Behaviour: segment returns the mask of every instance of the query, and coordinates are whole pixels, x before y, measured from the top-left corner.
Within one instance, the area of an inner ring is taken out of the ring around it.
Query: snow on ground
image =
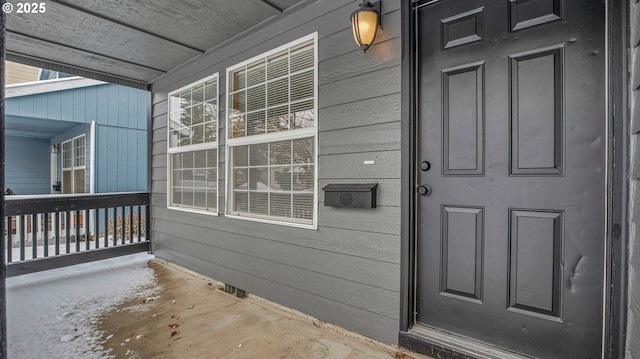
[[[7,279],[7,313],[8,359],[52,358],[79,359],[94,359],[113,358],[103,348],[101,342],[102,333],[97,330],[98,317],[116,305],[139,296],[151,296],[159,289],[156,285],[153,270],[145,265],[154,256],[144,253],[131,255],[14,277]]]

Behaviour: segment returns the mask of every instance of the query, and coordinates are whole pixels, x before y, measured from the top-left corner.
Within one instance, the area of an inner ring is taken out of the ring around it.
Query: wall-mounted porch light
[[[376,35],[378,26],[381,26],[381,0],[373,3],[367,0],[363,0],[359,9],[352,13],[351,17],[352,27],[354,38],[358,46],[365,52],[374,42]]]

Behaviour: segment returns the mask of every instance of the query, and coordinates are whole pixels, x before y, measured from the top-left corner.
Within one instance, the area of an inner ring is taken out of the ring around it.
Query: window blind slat
[[[73,175],[74,176],[73,183],[74,190],[73,193],[85,193],[85,169],[75,169]]]
[[[247,135],[263,134],[266,132],[265,121],[265,111],[259,111],[257,112],[250,113],[246,115],[247,127]]]
[[[304,128],[311,128],[315,126],[314,99],[309,100],[297,103],[291,105],[291,129]]]
[[[191,124],[194,125],[200,124],[204,122],[205,121],[204,104],[200,103],[192,107],[191,112],[192,110],[191,117]]]
[[[267,111],[267,133],[277,132],[289,130],[289,123],[288,106],[287,105],[279,107],[272,108]]]
[[[246,87],[246,71],[244,68],[235,71],[230,74],[229,88],[228,92],[233,92],[239,90],[240,90]]]
[[[267,88],[267,106],[271,107],[279,105],[284,103],[285,105],[289,100],[289,78],[283,78],[278,80],[268,83]]]
[[[285,75],[288,73],[289,61],[288,53],[284,52],[283,53],[277,54],[268,58],[267,65],[267,80],[271,80]]]
[[[204,93],[205,95],[204,100],[209,101],[217,101],[218,94],[217,93],[217,81],[207,81],[205,84]]]
[[[260,61],[260,62],[252,64],[247,67],[247,87],[249,87],[261,83],[265,82],[265,65],[264,60]]]
[[[296,74],[291,77],[291,95],[290,97],[291,101],[299,100],[305,98],[314,96],[314,75],[313,71],[308,71],[306,72]]]
[[[260,192],[249,192],[249,213],[264,215],[269,215],[268,197],[268,193]]]
[[[70,170],[63,170],[62,172],[63,194],[69,194],[73,193],[72,186],[72,171]]]
[[[252,111],[260,109],[264,109],[265,105],[265,99],[266,101],[265,95],[266,93],[264,84],[261,86],[254,87],[248,89],[246,95],[246,111]]]
[[[291,72],[296,72],[304,69],[313,67],[314,63],[314,53],[312,44],[309,44],[291,51]]]
[[[201,103],[204,101],[205,97],[204,88],[204,84],[199,84],[192,89],[192,96],[191,100],[193,104]]]

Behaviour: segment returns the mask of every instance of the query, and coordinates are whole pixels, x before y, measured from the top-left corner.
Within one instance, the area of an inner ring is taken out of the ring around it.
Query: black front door
[[[417,27],[418,142],[417,157],[417,222],[416,313],[413,329],[479,342],[511,352],[542,358],[598,358],[602,350],[606,200],[605,31],[605,1],[583,0],[444,0],[415,8]]]

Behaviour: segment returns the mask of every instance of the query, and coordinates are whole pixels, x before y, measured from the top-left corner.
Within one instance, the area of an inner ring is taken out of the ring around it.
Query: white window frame
[[[220,169],[219,166],[219,146],[220,106],[220,87],[219,72],[181,87],[168,93],[167,102],[167,187],[167,208],[171,210],[214,216],[219,216],[219,188]],[[186,89],[191,88],[208,81],[216,78],[217,112],[216,137],[216,141],[206,143],[184,146],[170,147],[170,130],[171,100],[171,96],[180,92]],[[194,152],[200,150],[207,150],[210,149],[216,149],[216,211],[209,211],[191,207],[173,206],[171,202],[172,197],[173,178],[171,156],[173,154],[188,152]]]
[[[225,180],[226,184],[225,197],[225,217],[234,219],[293,227],[317,230],[318,226],[318,165],[318,99],[319,95],[318,84],[318,31],[268,51],[232,66],[226,69],[225,102]],[[314,55],[314,105],[313,109],[315,117],[313,128],[307,128],[234,138],[229,138],[229,85],[230,73],[247,65],[311,40],[313,41]],[[263,143],[271,143],[286,140],[304,139],[314,136],[314,176],[313,215],[311,224],[298,223],[293,221],[287,221],[287,218],[277,219],[271,219],[263,217],[251,216],[231,211],[233,191],[230,156],[230,147]]]
[[[61,164],[61,190],[64,189],[64,171],[71,171],[71,194],[76,194],[75,189],[75,170],[83,169],[85,172],[85,184],[83,192],[77,194],[82,194],[87,193],[86,188],[87,188],[86,177],[86,167],[87,157],[86,150],[87,146],[86,139],[86,134],[82,134],[65,141],[61,142],[60,146]],[[84,158],[84,165],[80,166],[75,166],[75,147],[74,143],[78,138],[83,138]],[[71,143],[71,167],[65,167],[64,160],[64,152],[63,148],[66,143]]]

